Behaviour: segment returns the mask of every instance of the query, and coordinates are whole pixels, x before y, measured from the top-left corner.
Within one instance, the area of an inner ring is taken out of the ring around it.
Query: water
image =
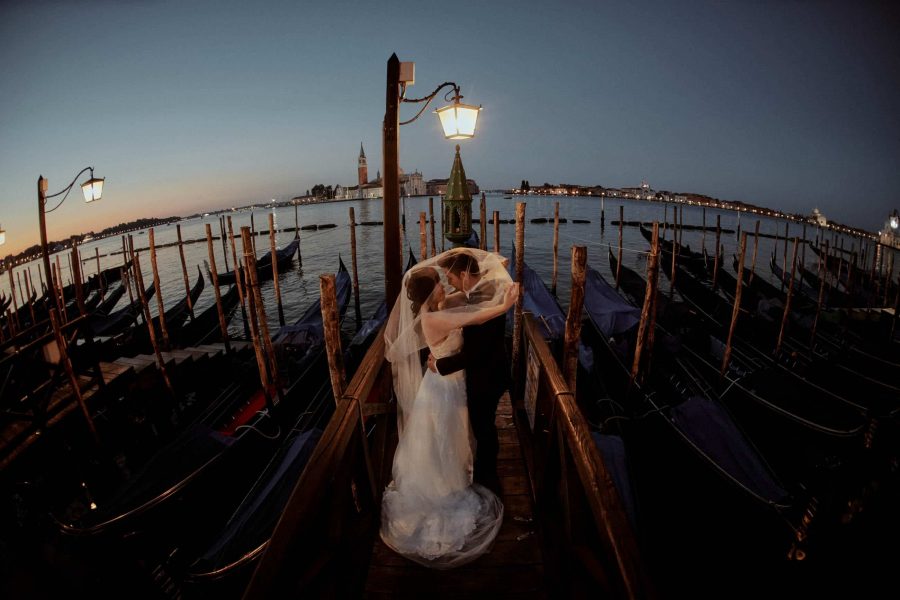
[[[571,251],[573,245],[587,246],[588,264],[612,281],[607,255],[607,245],[615,252],[618,244],[618,227],[610,224],[619,217],[619,206],[624,207],[624,221],[673,220],[673,207],[641,200],[604,199],[606,227],[601,229],[601,197],[505,196],[501,194],[486,194],[487,220],[498,210],[501,219],[514,220],[516,202],[526,201],[525,260],[550,286],[553,272],[552,242],[554,206],[559,201],[560,217],[568,220],[559,226],[557,293],[564,311],[569,303]],[[352,270],[348,208],[355,209],[361,312],[364,320],[373,313],[384,296],[383,227],[358,225],[366,221],[383,221],[382,201],[377,198],[297,206],[300,225],[334,223],[336,227],[319,231],[300,231],[300,261],[295,258],[292,268],[278,274],[286,322],[293,323],[319,295],[319,275],[337,272],[339,255]],[[181,220],[182,240],[204,240],[183,246],[191,286],[196,278],[198,264],[206,277],[203,261],[209,260],[204,227],[209,222],[214,237],[219,235],[218,215]],[[177,245],[156,249],[162,295],[166,308],[179,301],[186,295]],[[97,272],[94,249],[99,249],[101,270],[122,264],[121,236],[86,242],[81,249],[85,277]],[[420,211],[428,213],[429,197],[404,198],[400,205],[406,216],[406,233],[402,244],[418,257],[420,245],[418,219]],[[649,246],[635,226],[623,229],[623,264],[644,274]],[[750,265],[753,245],[752,233],[758,217],[761,233],[784,236],[785,221],[741,213],[740,227],[749,233],[746,264]],[[756,273],[777,284],[768,266],[769,258],[774,252],[780,265],[783,261],[784,241],[760,237]],[[252,213],[256,230],[268,230],[268,214],[273,213],[276,229],[295,226],[295,207],[273,209],[255,208]],[[683,231],[683,243],[698,252],[703,244],[711,254],[716,232]],[[273,281],[260,283],[271,331],[277,329],[278,321]],[[706,208],[706,226],[714,228],[717,214],[721,216],[721,228],[738,230],[738,213]],[[515,224],[500,224],[501,253],[510,257],[515,237]],[[177,241],[175,223],[153,228],[157,246]],[[736,233],[721,234],[727,268],[739,245]],[[229,212],[235,232],[251,224],[251,210]],[[702,225],[702,207],[684,206],[683,224]],[[216,302],[209,280],[195,306],[195,314]],[[442,250],[440,197],[433,197],[438,251]],[[145,285],[153,282],[149,252],[140,252]],[[221,240],[213,240],[218,272],[226,270]],[[231,334],[243,336],[243,324],[238,310],[229,325]],[[136,249],[148,248],[147,231],[132,232]],[[256,242],[258,257],[269,251],[269,235],[260,235]],[[65,283],[71,279],[67,251],[59,255]],[[279,232],[276,236],[277,248],[292,241],[295,232]],[[36,283],[41,260],[17,267],[16,272],[29,268]],[[351,305],[343,329],[352,334],[356,325]],[[494,247],[494,225],[486,224],[488,249]],[[806,265],[815,269],[816,255],[808,248],[805,253]],[[802,235],[802,225],[789,223],[789,236]],[[853,245],[859,251],[859,241],[848,237],[842,243],[848,251]],[[0,279],[0,290],[9,294],[9,276]],[[806,237],[815,241],[817,229],[807,224]],[[473,218],[479,218],[479,199],[473,199]],[[531,223],[531,218],[547,217],[547,224]],[[660,289],[667,289],[668,278],[660,277]],[[151,299],[151,314],[157,314],[156,298]],[[239,236],[236,241],[239,257],[243,248]],[[227,261],[229,271],[233,266],[229,247]],[[587,220],[591,223],[573,223],[573,219]],[[126,293],[119,306],[129,301]],[[792,246],[788,243],[788,262]]]

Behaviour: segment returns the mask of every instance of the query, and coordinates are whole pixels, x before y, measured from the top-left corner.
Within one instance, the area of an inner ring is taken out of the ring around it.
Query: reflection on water
[[[257,230],[268,230],[268,213],[274,213],[276,228],[308,225],[335,224],[335,228],[300,231],[300,260],[294,259],[293,267],[279,275],[286,322],[294,322],[319,295],[319,274],[336,272],[339,255],[351,270],[349,222],[349,207],[355,210],[361,309],[364,319],[371,315],[383,297],[383,226],[360,223],[382,221],[382,200],[355,200],[293,207],[224,213],[232,216],[238,254],[243,251],[238,228],[254,223]],[[644,201],[606,199],[603,203],[606,227],[601,229],[601,199],[596,197],[557,198],[536,196],[504,198],[502,194],[486,195],[487,217],[499,210],[501,220],[514,220],[516,202],[526,201],[525,260],[550,285],[553,269],[552,245],[554,205],[559,201],[561,222],[559,230],[558,295],[563,308],[567,308],[570,291],[570,250],[573,245],[587,246],[589,265],[611,278],[606,246],[617,247],[619,206],[624,208],[624,221],[673,220],[673,207]],[[213,235],[219,237],[218,214],[181,221],[184,254],[191,282],[195,278],[197,266],[208,260],[205,225],[210,222]],[[167,308],[186,295],[177,245],[157,249],[162,295]],[[756,221],[755,215],[705,209],[706,226],[713,227],[719,214],[722,228],[736,230],[720,237],[728,267],[738,248],[737,226],[752,234]],[[83,263],[85,277],[98,271],[94,253],[99,249],[101,270],[122,264],[120,236],[86,243],[80,249],[83,258],[92,257]],[[648,245],[636,227],[623,227],[623,264],[644,273]],[[405,198],[407,230],[403,245],[419,256],[419,245],[418,213],[429,211],[429,197]],[[774,253],[781,263],[785,249],[785,242],[763,237],[759,241],[757,272],[774,282],[767,262]],[[802,235],[802,225],[760,218],[760,233],[783,236],[787,225],[789,236]],[[711,254],[716,233],[684,230],[683,243],[698,252],[704,246]],[[272,280],[260,283],[271,327],[278,327]],[[154,229],[156,244],[160,247],[177,241],[175,224],[167,224]],[[503,223],[499,227],[502,254],[511,255],[516,225]],[[683,216],[684,225],[701,225],[704,211],[699,207],[685,206]],[[211,286],[207,285],[194,308],[198,312],[215,303]],[[225,271],[226,260],[220,239],[213,243],[218,269]],[[266,254],[270,246],[267,234],[256,238],[257,255]],[[143,231],[133,233],[135,249],[147,249],[147,234]],[[440,197],[433,198],[437,237],[441,234]],[[275,241],[279,248],[293,240],[295,232],[278,232]],[[145,283],[153,280],[149,257],[141,256]],[[235,335],[243,334],[239,310],[229,327]],[[64,252],[60,256],[64,282],[70,280],[70,269]],[[36,283],[41,264],[39,260],[15,269],[29,268]],[[345,322],[345,331],[352,332],[355,326],[352,307]],[[488,248],[494,248],[494,225],[487,225]],[[844,238],[844,249],[858,249],[858,240]],[[817,228],[806,226],[807,239],[816,240]],[[814,267],[816,255],[806,250],[805,262]],[[8,277],[1,278],[0,290],[9,293]],[[473,201],[473,218],[479,218],[479,199]],[[229,248],[227,258],[229,269],[234,267]],[[531,223],[531,219],[545,217],[546,223]],[[753,243],[748,239],[748,266]],[[667,277],[660,277],[660,285],[665,289]],[[151,313],[156,314],[156,302],[152,302]],[[574,223],[575,218],[590,223]],[[443,242],[436,240],[439,252]]]

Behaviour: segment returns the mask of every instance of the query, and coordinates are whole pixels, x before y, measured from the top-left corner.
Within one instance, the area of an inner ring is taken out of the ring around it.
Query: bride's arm
[[[519,291],[519,283],[512,283],[505,292],[503,303],[492,307],[481,308],[471,312],[451,312],[439,311],[423,313],[422,320],[423,331],[427,342],[431,345],[437,343],[445,338],[451,330],[462,327],[484,323],[507,312],[515,304]]]

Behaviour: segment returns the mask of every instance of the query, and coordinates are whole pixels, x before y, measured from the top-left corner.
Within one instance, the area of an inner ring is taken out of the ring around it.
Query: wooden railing
[[[325,431],[299,479],[243,596],[247,599],[289,597],[361,597],[368,561],[379,523],[382,489],[390,475],[389,437],[394,428],[390,365],[384,361],[384,341],[380,333],[341,398]],[[553,546],[546,555],[555,556],[565,596],[605,589],[616,597],[639,598],[653,597],[626,514],[575,400],[534,321],[528,318],[524,330],[523,371],[527,376],[515,411],[542,533]],[[534,429],[530,427],[527,414],[533,407]],[[564,533],[553,540],[554,530]]]
[[[525,319],[522,361],[518,372],[525,374],[514,399],[514,415],[529,473],[536,510],[547,551],[545,555],[554,585],[566,596],[596,595],[602,592],[616,598],[650,598],[656,596],[640,555],[636,538],[610,473],[591,437],[587,424],[576,403],[575,393],[567,384],[534,319],[526,314]]]
[[[244,598],[311,597],[346,597],[359,596],[365,573],[353,572],[361,564],[367,564],[380,513],[381,488],[376,473],[380,471],[388,420],[396,418],[385,409],[391,397],[391,379],[389,366],[384,360],[384,337],[380,332],[336,406],[335,411],[297,483],[244,594]],[[375,429],[371,451],[364,427],[373,425]],[[380,446],[381,456],[376,455]]]

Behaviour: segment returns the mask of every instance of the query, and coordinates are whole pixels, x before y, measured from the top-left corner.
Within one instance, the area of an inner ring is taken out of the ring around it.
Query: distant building
[[[828,222],[825,216],[820,212],[818,208],[814,208],[809,218],[810,222],[816,225],[824,227],[828,225]]]
[[[442,196],[446,194],[449,179],[433,179],[428,181],[425,187],[426,189],[426,194],[432,196]],[[469,193],[474,196],[480,193],[480,189],[475,181],[471,179],[466,179]]]
[[[893,248],[900,249],[900,213],[895,209],[888,217],[879,233],[879,239],[880,243]]]
[[[370,199],[383,197],[383,183],[379,170],[375,179],[369,182],[368,178],[367,159],[361,142],[358,160],[358,180],[355,186],[347,186],[337,185],[334,190],[334,198],[339,200],[348,199]],[[399,174],[400,192],[401,196],[420,196],[426,194],[426,187],[422,173],[415,171],[407,176],[401,168]]]

